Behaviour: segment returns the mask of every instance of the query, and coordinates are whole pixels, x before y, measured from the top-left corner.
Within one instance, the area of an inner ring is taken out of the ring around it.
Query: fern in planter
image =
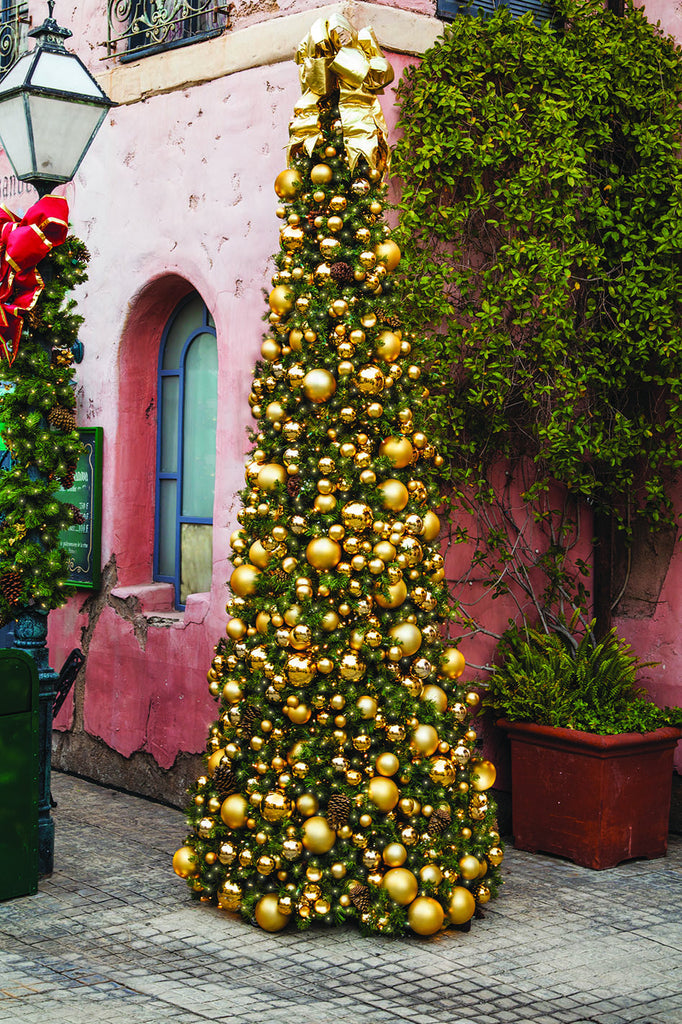
[[[577,644],[570,635],[548,634],[526,627],[511,626],[504,634],[499,649],[502,660],[489,681],[483,705],[508,721],[523,721],[605,735],[633,732],[646,733],[667,725],[682,727],[682,708],[660,708],[649,700],[637,683],[637,672],[646,666],[633,655],[631,647],[612,630],[603,640],[597,641],[591,630]]]

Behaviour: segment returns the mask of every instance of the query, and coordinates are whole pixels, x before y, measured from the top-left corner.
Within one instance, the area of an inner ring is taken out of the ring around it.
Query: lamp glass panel
[[[55,90],[101,99],[103,94],[100,88],[90,75],[87,70],[73,54],[66,53],[58,54],[42,51],[38,59],[37,64],[31,78],[30,86]]]
[[[0,84],[0,95],[6,93],[15,88],[21,87],[24,83],[25,78],[27,77],[35,54],[32,52],[25,55],[18,60],[3,78]]]
[[[3,147],[18,177],[29,175],[33,170],[30,140],[24,106],[23,96],[16,96],[4,99],[0,95],[0,135]]]
[[[83,103],[72,102],[34,95],[29,95],[29,106],[36,158],[36,175],[48,177],[58,177],[68,180],[72,178],[104,115],[102,108]]]

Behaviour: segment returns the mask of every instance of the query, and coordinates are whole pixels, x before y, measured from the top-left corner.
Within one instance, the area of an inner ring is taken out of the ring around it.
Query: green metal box
[[[39,720],[39,685],[35,661],[25,652],[13,650],[0,650],[0,901],[35,893],[38,885]]]

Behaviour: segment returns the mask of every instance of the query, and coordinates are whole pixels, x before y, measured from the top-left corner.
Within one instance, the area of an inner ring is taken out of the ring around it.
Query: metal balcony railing
[[[0,77],[5,74],[27,49],[28,38],[27,33],[30,25],[27,0],[17,3],[0,0]]]
[[[121,61],[132,60],[147,55],[219,35],[230,26],[230,14],[234,5],[216,0],[107,0],[107,26],[106,57],[118,56]]]

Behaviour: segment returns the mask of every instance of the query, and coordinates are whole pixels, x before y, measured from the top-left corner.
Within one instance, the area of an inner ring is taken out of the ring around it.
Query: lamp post
[[[64,43],[72,34],[70,30],[60,27],[53,18],[54,0],[48,0],[48,18],[28,35],[36,40],[37,46],[18,60],[0,82],[0,140],[18,179],[31,183],[42,197],[72,179],[89,148],[112,103],[76,54],[66,50]],[[17,616],[13,646],[29,651],[37,664],[40,687],[39,713],[40,725],[39,809],[39,870],[42,875],[51,874],[54,862],[54,824],[50,812],[52,708],[58,676],[50,666],[47,645],[47,613],[30,607]]]

